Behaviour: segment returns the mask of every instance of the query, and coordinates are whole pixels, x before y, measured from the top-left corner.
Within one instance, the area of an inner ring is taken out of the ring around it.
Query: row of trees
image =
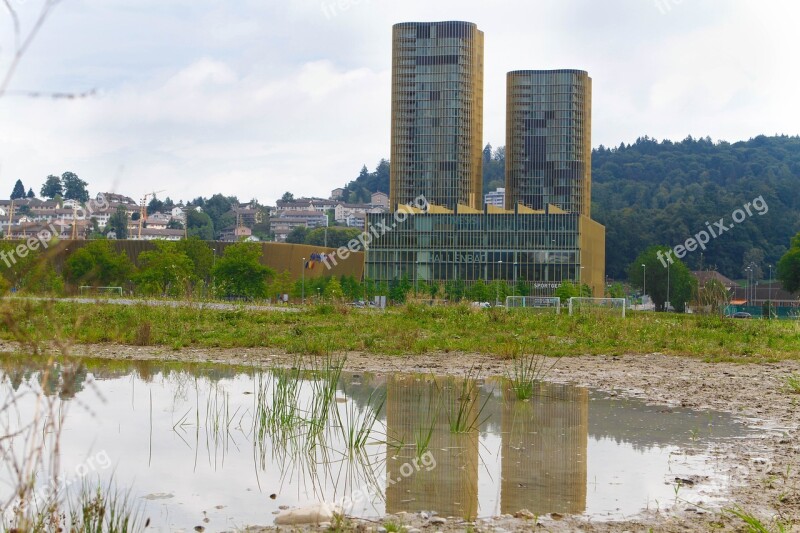
[[[84,203],[89,200],[88,183],[82,180],[73,172],[65,172],[60,177],[55,175],[49,175],[40,190],[41,197],[46,199],[67,200],[75,200],[79,202]],[[13,188],[10,198],[12,200],[28,198],[35,198],[36,196],[32,188],[27,189],[27,193],[21,180],[17,180]]]

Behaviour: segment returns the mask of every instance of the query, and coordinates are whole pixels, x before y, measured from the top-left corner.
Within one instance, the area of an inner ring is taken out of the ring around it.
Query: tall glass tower
[[[456,210],[458,203],[476,209],[482,208],[482,154],[484,55],[484,34],[472,22],[453,22],[403,23],[393,26],[391,164],[390,208],[395,211],[398,205],[411,203],[423,194],[429,203]]]
[[[514,209],[515,204],[522,204],[536,210],[545,210],[549,204],[569,213],[575,213],[590,217],[591,203],[591,109],[592,81],[587,72],[578,70],[527,70],[508,73],[507,95],[506,186],[506,209]]]

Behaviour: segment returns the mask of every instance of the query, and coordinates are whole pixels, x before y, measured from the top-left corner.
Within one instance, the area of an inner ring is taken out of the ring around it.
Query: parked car
[[[492,307],[490,306],[492,305],[488,302],[478,302],[476,301],[471,303],[473,307],[477,307],[483,309]]]
[[[752,314],[745,312],[737,312],[731,315],[732,318],[741,319],[747,319],[752,318]]]

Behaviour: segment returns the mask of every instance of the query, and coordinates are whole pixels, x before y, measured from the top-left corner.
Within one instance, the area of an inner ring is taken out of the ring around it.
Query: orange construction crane
[[[140,215],[138,231],[138,239],[141,240],[141,235],[144,222],[146,215],[147,198],[152,196],[154,199],[158,193],[166,192],[163,190],[159,191],[153,191],[155,192],[145,194],[141,201],[140,206]]]

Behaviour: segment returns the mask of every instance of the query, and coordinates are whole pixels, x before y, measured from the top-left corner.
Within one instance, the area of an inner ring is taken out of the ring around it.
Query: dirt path
[[[655,403],[730,412],[765,430],[759,438],[739,440],[721,452],[722,469],[734,480],[725,499],[731,507],[737,505],[756,515],[766,523],[776,518],[786,521],[800,521],[800,442],[798,431],[800,416],[797,406],[800,396],[786,390],[786,379],[793,373],[800,373],[800,362],[744,365],[705,363],[695,359],[652,354],[643,356],[602,357],[592,356],[565,358],[559,361],[549,376],[551,380],[595,388]],[[738,530],[744,523],[716,509],[707,512],[694,506],[677,502],[670,508],[646,512],[627,522],[591,523],[579,517],[557,519],[544,517],[539,521],[549,531],[638,531],[652,528],[656,531],[676,531],[722,529]],[[439,375],[462,375],[473,366],[484,377],[502,375],[506,370],[508,362],[488,357],[469,354],[448,354],[405,357],[389,357],[349,353],[347,357],[347,370],[380,373],[409,372],[432,373]],[[73,354],[101,358],[283,365],[291,363],[295,357],[257,349],[185,349],[177,351],[161,348],[109,345],[75,346]],[[474,525],[481,531],[530,530],[530,522],[509,517],[498,517]],[[466,524],[450,523],[434,528],[417,516],[404,516],[403,522],[432,530],[463,530]],[[0,351],[12,351],[16,346],[0,343]]]

